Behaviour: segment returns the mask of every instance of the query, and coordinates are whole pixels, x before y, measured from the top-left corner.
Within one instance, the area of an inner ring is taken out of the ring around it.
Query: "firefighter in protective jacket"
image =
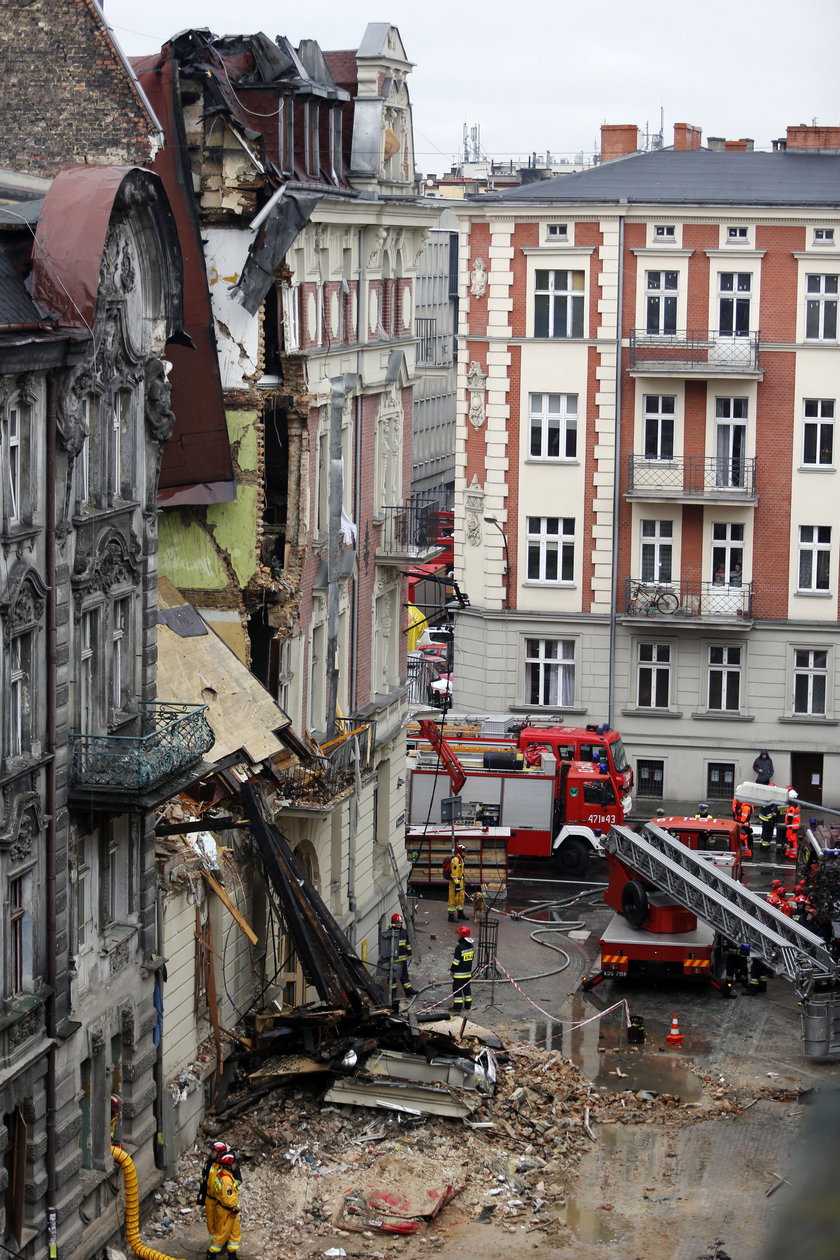
[[[733,817],[737,825],[738,833],[742,844],[744,857],[753,857],[751,845],[751,820],[753,812],[752,804],[734,798],[732,804]]]
[[[450,968],[453,985],[453,1007],[455,1011],[470,1010],[472,1002],[471,984],[475,955],[475,946],[468,927],[462,925],[458,932],[458,940]]]
[[[402,984],[406,997],[414,996],[415,992],[410,980],[408,966],[412,948],[400,914],[394,913],[391,917],[390,925],[382,941],[382,951],[379,967],[389,976],[391,1005],[395,1011],[399,1006],[398,982]]]
[[[455,923],[456,919],[467,919],[464,909],[465,893],[465,860],[466,848],[462,845],[457,845],[451,858],[449,866],[448,905],[448,920]]]
[[[785,817],[785,837],[786,845],[784,854],[785,859],[796,861],[798,850],[799,831],[801,823],[801,819],[799,806],[794,802],[790,802],[786,808]]]
[[[231,1150],[220,1156],[212,1167],[208,1180],[206,1210],[211,1237],[206,1260],[213,1260],[225,1251],[230,1256],[237,1256],[241,1241],[240,1211],[238,1194],[239,1184],[235,1176],[236,1156]]]

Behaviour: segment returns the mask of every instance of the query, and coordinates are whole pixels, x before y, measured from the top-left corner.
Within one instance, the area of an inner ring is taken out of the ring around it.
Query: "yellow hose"
[[[142,1241],[139,1226],[139,1200],[137,1172],[133,1161],[126,1150],[112,1144],[110,1148],[113,1159],[122,1167],[125,1187],[125,1231],[126,1237],[134,1253],[143,1260],[172,1260],[157,1250],[146,1246]]]

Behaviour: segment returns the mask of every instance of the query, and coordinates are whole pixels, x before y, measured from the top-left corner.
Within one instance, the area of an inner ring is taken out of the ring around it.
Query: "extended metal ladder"
[[[614,826],[602,842],[605,850],[697,916],[734,944],[749,943],[751,955],[763,961],[775,974],[783,974],[792,981],[803,1004],[802,1021],[806,1053],[817,1056],[840,1053],[840,994],[829,991],[813,993],[815,983],[835,984],[840,978],[840,967],[822,939],[686,847],[658,825],[648,823],[642,835],[622,826]]]

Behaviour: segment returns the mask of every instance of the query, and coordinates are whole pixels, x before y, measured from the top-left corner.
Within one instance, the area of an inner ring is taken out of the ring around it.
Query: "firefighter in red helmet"
[[[213,1212],[208,1211],[208,1225],[211,1235],[206,1260],[214,1260],[224,1252],[229,1256],[237,1256],[241,1242],[239,1195],[239,1182],[235,1174],[237,1162],[234,1152],[230,1151],[219,1156],[211,1171],[208,1183],[208,1204],[213,1203]]]
[[[458,931],[458,939],[450,967],[453,986],[453,1009],[458,1012],[471,1009],[472,1001],[471,985],[475,956],[475,945],[468,926],[461,926]]]
[[[401,982],[406,997],[413,997],[416,992],[411,983],[408,967],[412,949],[401,915],[395,912],[391,917],[388,929],[383,933],[380,943],[380,955],[378,969],[386,978],[392,1010],[397,1011],[399,1007],[399,995],[398,986]]]

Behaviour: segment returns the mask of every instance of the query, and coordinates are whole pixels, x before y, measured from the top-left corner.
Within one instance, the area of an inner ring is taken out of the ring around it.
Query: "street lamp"
[[[497,518],[494,514],[486,514],[483,519],[487,523],[494,525],[500,533],[503,540],[505,569],[504,597],[503,608],[507,610],[510,605],[509,575],[510,571],[508,543],[507,536]]]

